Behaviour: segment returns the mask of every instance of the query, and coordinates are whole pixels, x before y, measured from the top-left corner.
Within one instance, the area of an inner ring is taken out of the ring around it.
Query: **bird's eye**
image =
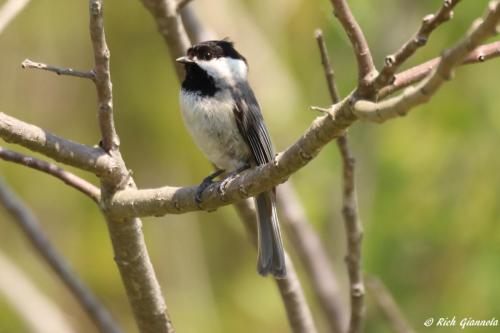
[[[204,60],[208,60],[207,61],[212,59],[212,57],[213,57],[211,52],[207,52],[206,54],[205,52],[204,59]]]

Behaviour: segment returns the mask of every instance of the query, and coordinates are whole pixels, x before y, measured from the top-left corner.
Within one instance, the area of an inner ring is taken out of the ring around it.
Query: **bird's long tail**
[[[284,251],[276,209],[275,194],[272,190],[268,192],[262,193],[255,197],[255,201],[258,218],[258,256],[257,269],[259,273],[264,276],[270,273],[276,278],[286,278],[286,269]]]

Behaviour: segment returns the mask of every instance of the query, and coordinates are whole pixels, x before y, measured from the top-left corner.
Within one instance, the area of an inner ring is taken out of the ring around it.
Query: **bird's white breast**
[[[180,97],[180,102],[183,118],[186,126],[196,144],[206,156],[217,168],[229,171],[235,170],[248,163],[250,156],[250,151],[246,143],[243,139],[237,127],[233,112],[234,104],[230,93],[224,90],[217,92],[214,96],[208,97],[199,94],[181,90]]]

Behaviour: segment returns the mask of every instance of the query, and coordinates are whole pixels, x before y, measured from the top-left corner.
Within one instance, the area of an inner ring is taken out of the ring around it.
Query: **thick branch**
[[[488,6],[489,10],[484,21],[477,20],[465,38],[460,41],[452,48],[444,52],[436,69],[422,82],[414,87],[407,88],[402,95],[385,100],[378,103],[367,101],[358,101],[354,106],[354,112],[359,118],[371,121],[382,122],[394,117],[403,116],[417,105],[427,102],[437,91],[445,81],[451,79],[454,69],[464,61],[469,53],[473,51],[477,47],[487,38],[496,33],[497,25],[500,20],[500,2],[496,1],[491,1]]]
[[[359,219],[355,181],[355,160],[349,147],[348,138],[347,133],[337,138],[337,145],[342,159],[343,179],[343,205],[342,210],[347,238],[347,251],[346,260],[350,285],[351,311],[348,333],[356,333],[361,332],[362,323],[364,308],[364,288],[362,271],[361,266],[361,251],[362,225]],[[331,99],[333,104],[337,104],[339,99],[333,73],[334,73],[329,58],[326,45],[320,32],[316,34],[321,56],[326,80]]]
[[[42,257],[70,291],[94,323],[102,333],[120,333],[121,331],[113,320],[108,312],[91,292],[74,273],[68,264],[52,245],[48,239],[44,234],[37,220],[31,212],[0,179],[0,202],[12,217],[17,225],[25,235],[38,254]]]
[[[114,178],[115,162],[101,149],[87,146],[59,137],[36,126],[24,122],[0,112],[0,137],[7,142],[18,144],[33,151],[38,152],[59,162],[85,170],[93,173],[100,177],[107,178]]]
[[[428,74],[434,70],[441,61],[441,57],[438,57],[404,71],[395,75],[395,79],[392,84],[381,89],[378,93],[378,98],[381,99],[393,93],[409,86],[424,79]],[[473,64],[486,61],[500,56],[500,41],[496,41],[491,43],[479,46],[467,55],[461,65],[469,64]]]
[[[366,86],[375,71],[375,68],[369,47],[365,37],[359,25],[353,15],[348,5],[346,0],[330,0],[334,9],[334,14],[341,23],[351,42],[358,65],[358,77],[360,89]]]
[[[89,0],[90,10],[90,35],[94,51],[95,65],[94,74],[95,72],[95,83],[97,92],[99,109],[98,116],[102,139],[101,144],[102,148],[106,151],[115,150],[119,145],[119,139],[115,129],[113,116],[112,86],[109,65],[110,53],[105,38],[103,16],[103,0]]]
[[[431,33],[439,26],[445,22],[449,21],[453,16],[453,8],[457,5],[460,0],[444,0],[442,6],[437,13],[428,15],[423,18],[420,27],[413,37],[406,42],[396,53],[386,56],[384,66],[380,73],[373,83],[374,89],[378,91],[382,87],[394,80],[394,74],[400,66],[420,48],[426,44]]]
[[[83,179],[61,168],[54,164],[25,155],[0,147],[0,157],[1,159],[19,164],[44,172],[58,178],[68,185],[74,188],[88,196],[97,203],[100,201],[100,191],[97,187]]]
[[[92,71],[81,71],[75,70],[71,68],[64,68],[37,62],[34,62],[29,59],[25,59],[20,66],[24,69],[39,69],[44,70],[55,73],[58,75],[62,75],[71,76],[90,79],[93,80],[95,79],[95,73]]]

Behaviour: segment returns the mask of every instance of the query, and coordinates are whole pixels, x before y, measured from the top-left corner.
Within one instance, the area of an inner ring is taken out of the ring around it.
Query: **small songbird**
[[[233,43],[225,39],[201,42],[189,48],[186,56],[178,58],[177,62],[184,64],[186,73],[180,93],[180,101],[183,118],[186,126],[197,146],[216,167],[216,171],[204,179],[197,191],[197,201],[201,204],[201,194],[217,176],[224,174],[228,177],[233,177],[246,168],[265,164],[271,161],[274,156],[272,144],[257,101],[247,79],[248,67],[246,59],[235,49]],[[272,274],[276,278],[286,278],[285,258],[276,209],[275,189],[258,195],[254,198],[258,217],[258,255],[257,270],[262,275]]]

